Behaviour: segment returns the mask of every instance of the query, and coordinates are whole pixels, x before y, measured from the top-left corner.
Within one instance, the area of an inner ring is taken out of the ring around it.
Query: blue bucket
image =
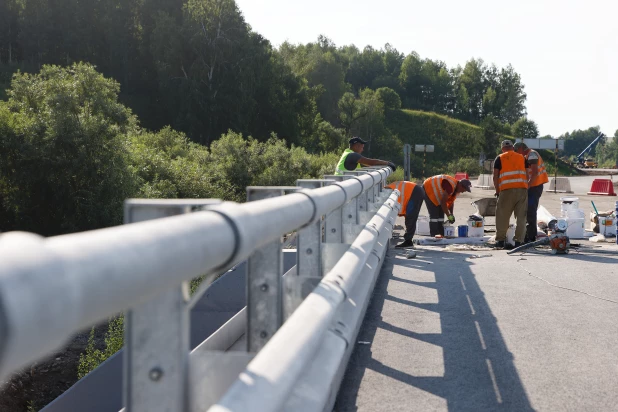
[[[458,226],[458,237],[468,237],[468,226],[466,225],[462,225]]]

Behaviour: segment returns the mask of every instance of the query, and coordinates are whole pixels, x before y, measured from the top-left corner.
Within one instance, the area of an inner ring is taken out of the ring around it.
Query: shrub
[[[127,162],[126,133],[137,130],[137,121],[130,111],[116,100],[120,85],[96,72],[93,66],[85,64],[75,64],[70,67],[44,66],[38,75],[15,73],[8,93],[9,101],[0,103],[0,192],[3,212],[2,230],[25,230],[51,235],[110,226],[121,222],[123,200],[133,194],[136,188],[136,180]]]

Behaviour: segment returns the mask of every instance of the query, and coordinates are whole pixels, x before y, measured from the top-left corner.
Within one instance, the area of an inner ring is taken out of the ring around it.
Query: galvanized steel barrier
[[[0,235],[0,380],[61,347],[72,334],[125,310],[124,402],[126,411],[318,411],[331,409],[392,233],[392,228],[399,209],[397,193],[384,188],[389,168],[368,168],[338,176],[325,176],[325,180],[299,180],[294,187],[248,187],[248,203],[241,204],[211,200],[128,200],[125,205],[125,226],[49,238],[16,232]],[[188,310],[216,277],[247,258],[247,307],[189,354]],[[297,231],[297,265],[286,274],[282,273],[282,235]],[[199,290],[190,298],[187,282],[200,275],[206,276]]]

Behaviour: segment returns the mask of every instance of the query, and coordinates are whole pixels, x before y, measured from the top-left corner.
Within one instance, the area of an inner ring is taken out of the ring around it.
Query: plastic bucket
[[[462,225],[458,226],[458,236],[461,237],[468,237],[468,225]]]
[[[484,235],[484,221],[480,221],[470,220],[468,222],[468,237],[483,237]]]
[[[561,210],[562,216],[567,216],[568,211],[573,210],[578,210],[579,208],[579,198],[577,197],[572,196],[568,196],[566,197],[562,197],[560,198],[561,202]]]
[[[616,236],[616,218],[613,216],[609,216],[607,217],[599,217],[599,233],[605,236]]]
[[[419,216],[417,220],[416,229],[416,234],[423,236],[429,236],[430,232],[429,217],[425,216]]]
[[[585,220],[584,217],[578,218],[570,218],[569,216],[566,220],[568,227],[566,233],[569,238],[576,239],[584,239],[584,224]]]
[[[585,212],[581,209],[571,209],[566,211],[566,217],[569,218],[581,218],[585,219]]]
[[[447,237],[455,237],[455,231],[454,227],[450,226],[444,226],[444,236]]]

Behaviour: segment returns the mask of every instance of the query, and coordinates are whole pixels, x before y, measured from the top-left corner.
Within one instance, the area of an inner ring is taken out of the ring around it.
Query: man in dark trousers
[[[471,193],[471,182],[467,179],[463,179],[459,181],[453,177],[448,175],[438,175],[429,178],[424,181],[423,186],[425,193],[425,201],[430,217],[430,232],[431,236],[444,235],[444,216],[446,215],[451,224],[455,223],[455,218],[453,214],[455,200],[458,194],[466,191]]]
[[[529,148],[524,142],[519,142],[514,144],[514,150],[525,157],[528,176],[528,195],[527,218],[527,225],[524,243],[532,242],[536,240],[537,232],[537,211],[543,191],[543,185],[549,181],[543,160],[538,152]]]
[[[424,190],[422,186],[412,182],[406,181],[397,181],[387,186],[388,188],[397,189],[400,193],[398,201],[401,206],[399,216],[405,216],[405,226],[406,230],[404,236],[404,241],[394,247],[398,248],[406,248],[414,246],[412,240],[416,230],[416,226],[421,207],[425,196]]]

